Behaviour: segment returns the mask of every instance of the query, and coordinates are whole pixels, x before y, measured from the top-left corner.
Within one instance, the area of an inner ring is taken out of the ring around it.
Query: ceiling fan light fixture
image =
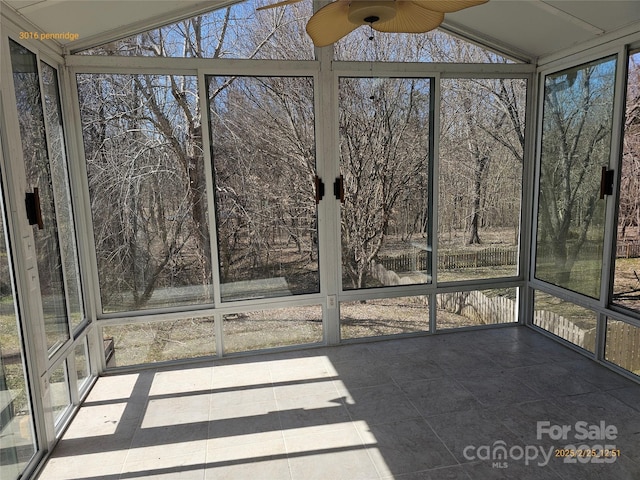
[[[442,22],[446,13],[453,12],[484,3],[490,0],[334,0],[317,10],[307,22],[306,30],[316,47],[324,47],[336,42],[362,25],[369,25],[372,29],[380,32],[397,33],[423,33],[437,28]],[[297,2],[301,0],[283,0],[263,8],[272,8]]]
[[[349,4],[348,20],[355,25],[361,25],[372,24],[376,22],[385,22],[394,18],[396,14],[395,2],[382,0],[354,0]]]

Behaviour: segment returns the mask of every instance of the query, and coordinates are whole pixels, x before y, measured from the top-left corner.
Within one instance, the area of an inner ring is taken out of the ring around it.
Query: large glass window
[[[618,215],[617,241],[613,293],[613,300],[616,304],[640,313],[640,107],[640,52],[635,52],[629,56],[624,143],[621,170]]]
[[[600,198],[601,170],[603,165],[609,165],[613,110],[616,58],[611,57],[569,69],[546,77],[544,87],[544,103],[536,247],[535,278],[596,298],[600,296],[606,201]]]
[[[52,174],[45,127],[45,119],[42,101],[36,55],[18,44],[10,40],[10,48],[22,149],[28,188],[33,190],[39,204],[41,215],[40,224],[33,229],[37,264],[42,300],[47,347],[51,355],[60,348],[69,337],[69,325],[65,295],[64,268],[61,255],[53,183],[57,180]],[[63,201],[68,201],[68,196]]]
[[[398,78],[340,78],[339,83],[340,170],[344,181],[344,202],[341,215],[342,253],[342,285],[344,289],[358,289],[372,287],[426,283],[430,282],[431,241],[430,214],[430,170],[432,114],[432,88],[430,79]]]
[[[319,292],[318,246],[315,191],[315,136],[314,132],[313,83],[310,77],[208,77],[209,116],[214,173],[218,250],[222,301],[293,295]]]
[[[77,76],[100,290],[103,312],[109,312],[208,303],[212,303],[210,245],[206,195],[206,179],[202,148],[201,114],[198,101],[196,78],[190,76],[102,74],[81,74]]]
[[[522,188],[522,170],[525,142],[525,125],[526,79],[442,79],[441,84],[441,123],[439,181],[438,282],[514,276],[518,274],[520,208]]]

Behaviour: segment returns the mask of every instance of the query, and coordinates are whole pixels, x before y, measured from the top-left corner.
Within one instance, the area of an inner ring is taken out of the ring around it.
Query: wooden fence
[[[442,270],[510,265],[516,265],[518,260],[518,251],[513,249],[487,248],[482,250],[467,252],[460,252],[450,253],[440,252],[438,256],[438,269]],[[387,269],[397,272],[420,271],[425,271],[429,269],[430,255],[424,251],[414,253],[408,252],[400,256],[379,258],[379,262]]]
[[[513,249],[488,248],[481,250],[468,252],[448,253],[441,252],[438,256],[438,269],[448,269],[471,268],[494,266],[512,265],[516,265],[518,261],[518,254],[517,250]]]
[[[494,248],[489,248],[481,250],[464,252],[440,252],[438,256],[438,270],[444,270],[512,265],[516,265],[518,261],[518,251],[514,249]],[[408,252],[400,256],[379,258],[379,261],[385,268],[396,272],[425,271],[429,269],[430,256],[425,250],[414,253]],[[616,245],[616,258],[640,258],[640,242],[626,242]],[[602,246],[584,245],[581,252],[596,257],[602,255]],[[551,255],[550,249],[545,246],[539,248],[538,255],[545,256]]]
[[[584,329],[569,319],[554,312],[543,310],[535,310],[534,313],[533,323],[538,326],[574,344],[593,352],[595,348],[595,341],[596,331],[595,327],[590,329]]]
[[[640,328],[623,322],[609,320],[606,336],[606,344],[605,359],[636,374],[640,375]],[[566,318],[553,312],[545,311],[534,311],[534,324],[563,338],[581,347],[591,351],[595,350],[596,328],[585,329]]]
[[[437,308],[443,310],[460,315],[475,321],[479,324],[495,324],[515,322],[517,317],[516,313],[517,309],[515,301],[509,298],[502,296],[496,296],[490,297],[479,291],[468,291],[464,292],[454,292],[444,293],[437,295]]]
[[[466,317],[480,324],[493,324],[516,322],[516,304],[514,300],[502,296],[488,297],[480,291],[467,291],[465,292],[450,292],[437,295],[437,308]],[[416,279],[416,273],[409,276],[400,276],[395,272],[387,269],[381,264],[374,264],[371,269],[372,274],[385,286],[392,286],[413,283],[417,280],[427,281],[427,277],[423,275],[421,279]],[[429,303],[424,296],[425,304]]]
[[[379,258],[379,262],[388,270],[396,272],[404,272],[425,271],[429,270],[430,255],[427,255],[427,252],[422,251],[414,254],[412,253],[406,253],[400,256],[388,257]]]
[[[617,244],[616,251],[616,258],[636,258],[640,257],[640,241],[635,241],[633,242],[626,242]]]
[[[609,320],[607,331],[605,358],[609,361],[622,367],[636,374],[640,375],[640,328],[623,322]]]

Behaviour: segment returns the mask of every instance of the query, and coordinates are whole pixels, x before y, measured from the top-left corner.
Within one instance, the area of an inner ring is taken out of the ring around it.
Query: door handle
[[[42,230],[44,227],[39,194],[39,190],[37,187],[33,187],[33,192],[26,192],[25,202],[27,217],[29,225],[37,225],[39,230]]]
[[[315,190],[315,201],[317,205],[321,201],[325,194],[325,187],[324,183],[318,175],[316,175],[314,180]]]
[[[340,200],[340,202],[344,205],[345,201],[344,182],[343,175],[341,175],[335,179],[334,186],[334,195],[336,199]]]
[[[604,199],[604,195],[612,195],[613,193],[614,174],[614,170],[608,170],[606,166],[603,166],[601,171],[600,194],[600,199]]]

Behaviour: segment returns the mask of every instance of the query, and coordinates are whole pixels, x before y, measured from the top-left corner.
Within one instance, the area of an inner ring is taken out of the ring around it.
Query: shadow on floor
[[[640,479],[640,386],[524,326],[376,342],[221,360],[198,366],[165,368],[100,378],[41,474],[40,479],[110,480],[123,479],[296,479],[347,480],[381,478],[451,480],[466,479]]]

